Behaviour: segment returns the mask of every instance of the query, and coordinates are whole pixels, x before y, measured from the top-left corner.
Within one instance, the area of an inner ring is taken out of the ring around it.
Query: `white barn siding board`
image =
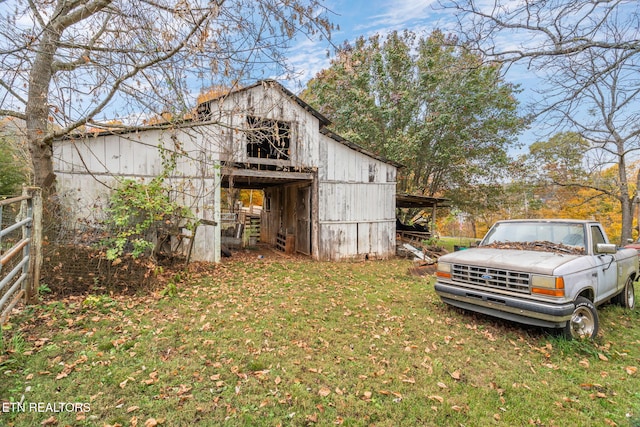
[[[267,89],[261,86],[257,86],[246,90],[233,97],[227,97],[222,104],[222,109],[227,113],[218,115],[219,119],[227,124],[229,128],[242,129],[246,128],[246,116],[251,115],[262,118],[282,121],[290,123],[292,135],[290,151],[290,158],[293,165],[301,167],[318,167],[318,137],[319,121],[310,113],[304,110],[294,103],[282,92]],[[239,139],[244,143],[244,136],[236,131],[237,137],[234,141],[233,149],[228,150],[235,161],[244,162],[249,161],[243,143],[238,144]],[[250,103],[250,108],[243,108]]]

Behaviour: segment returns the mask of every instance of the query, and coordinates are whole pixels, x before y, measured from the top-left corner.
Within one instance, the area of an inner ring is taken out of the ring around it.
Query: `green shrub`
[[[164,172],[147,183],[131,179],[123,179],[112,195],[110,201],[105,222],[105,226],[111,236],[103,240],[102,244],[106,250],[106,258],[112,261],[117,259],[126,253],[130,253],[133,258],[137,258],[145,254],[150,254],[154,246],[154,237],[160,229],[169,226],[179,226],[193,230],[196,224],[195,218],[189,209],[180,205],[171,199],[169,186],[165,182],[168,175],[175,167],[175,154],[166,157],[164,149],[160,148],[164,167]]]

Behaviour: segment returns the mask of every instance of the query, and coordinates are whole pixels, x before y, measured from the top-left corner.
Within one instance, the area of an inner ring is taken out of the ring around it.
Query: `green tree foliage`
[[[16,149],[5,136],[0,135],[0,196],[13,195],[20,193],[20,186],[27,181],[27,175],[24,163],[21,163]]]
[[[592,144],[579,133],[573,132],[561,132],[547,140],[535,142],[529,148],[529,154],[521,157],[523,173],[518,177],[534,191],[536,199],[542,202],[531,216],[546,217],[577,218],[593,218],[603,223],[611,239],[622,238],[624,213],[620,208],[620,196],[626,192],[625,198],[632,199],[635,193],[635,187],[632,182],[623,193],[621,184],[619,166],[614,163],[595,162],[586,155],[592,148]],[[638,163],[628,164],[624,175],[632,176],[638,172]]]
[[[527,170],[539,181],[550,181],[556,184],[570,186],[584,184],[587,179],[587,174],[584,167],[584,154],[589,148],[589,144],[578,133],[572,132],[564,132],[555,135],[546,141],[539,141],[530,145],[529,150],[529,156],[528,160],[531,167]]]
[[[449,190],[498,179],[508,162],[507,150],[514,145],[514,138],[526,123],[517,113],[518,102],[513,95],[518,89],[502,80],[499,65],[483,63],[482,58],[457,45],[456,40],[436,30],[427,37],[420,37],[412,32],[392,33],[385,37],[377,35],[368,39],[360,38],[353,44],[345,44],[338,50],[329,67],[312,79],[301,97],[332,120],[334,131],[348,139],[405,166],[401,171],[398,190],[429,195],[442,195]]]

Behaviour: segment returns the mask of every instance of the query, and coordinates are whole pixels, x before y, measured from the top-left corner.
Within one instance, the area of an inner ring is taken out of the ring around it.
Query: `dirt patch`
[[[222,263],[231,262],[235,262],[239,261],[248,262],[258,261],[266,259],[269,260],[299,260],[310,259],[310,257],[302,254],[285,254],[284,252],[276,250],[273,246],[261,243],[253,247],[231,251],[232,257],[222,257]]]
[[[145,259],[134,259],[130,257],[124,257],[118,262],[107,261],[101,252],[91,247],[70,244],[68,245],[50,245],[45,251],[41,274],[41,282],[50,289],[49,298],[62,298],[75,295],[110,293],[119,294],[133,294],[143,291],[151,291],[162,288],[171,280],[185,271],[185,257],[175,257],[160,259],[156,265]],[[287,255],[266,244],[260,244],[252,248],[232,251],[232,256],[221,260],[222,264],[236,262],[250,263],[273,260],[291,260],[310,259],[301,254]],[[215,275],[216,263],[191,262],[186,271],[205,271]]]

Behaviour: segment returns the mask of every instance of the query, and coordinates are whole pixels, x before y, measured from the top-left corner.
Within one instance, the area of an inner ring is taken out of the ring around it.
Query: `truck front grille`
[[[452,274],[452,280],[458,282],[511,291],[529,294],[530,275],[527,273],[489,268],[464,265],[453,265]]]

